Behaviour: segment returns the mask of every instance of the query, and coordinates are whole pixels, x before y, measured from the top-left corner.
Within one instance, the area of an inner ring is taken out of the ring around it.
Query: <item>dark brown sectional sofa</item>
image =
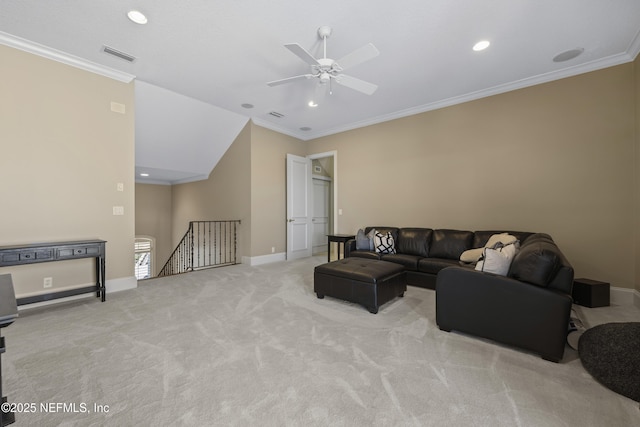
[[[349,240],[345,246],[345,257],[359,257],[383,260],[401,264],[405,267],[407,284],[436,290],[436,321],[441,330],[449,331],[454,330],[490,339],[537,353],[547,360],[558,361],[563,357],[572,302],[573,268],[550,236],[546,234],[503,230],[477,231],[443,229],[382,227],[366,227],[365,234],[374,228],[385,235],[389,231],[394,239],[396,254],[379,254],[372,250],[357,249],[355,240]],[[477,271],[472,266],[460,262],[461,253],[469,249],[483,247],[492,235],[505,232],[515,236],[520,240],[520,249],[514,258],[506,276]]]

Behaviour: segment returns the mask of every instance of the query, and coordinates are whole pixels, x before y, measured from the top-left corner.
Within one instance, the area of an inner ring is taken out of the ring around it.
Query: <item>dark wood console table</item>
[[[338,244],[337,259],[340,260],[340,247],[342,243],[343,254],[345,249],[345,245],[347,241],[355,238],[355,235],[347,234],[327,234],[328,242],[328,252],[327,259],[329,263],[331,260],[331,242],[337,242]]]
[[[4,267],[47,262],[86,258],[95,258],[95,264],[96,282],[95,286],[90,286],[17,299],[17,304],[22,305],[91,292],[96,292],[96,297],[101,297],[101,301],[105,302],[105,277],[106,265],[105,261],[106,255],[105,245],[106,241],[100,240],[84,240],[82,241],[73,241],[7,246],[0,247],[0,267]]]

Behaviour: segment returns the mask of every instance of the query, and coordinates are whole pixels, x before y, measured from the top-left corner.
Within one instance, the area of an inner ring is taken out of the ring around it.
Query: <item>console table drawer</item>
[[[18,250],[4,253],[0,256],[0,265],[8,264],[18,264],[38,262],[43,262],[49,260],[53,260],[54,258],[52,250]]]
[[[96,246],[79,246],[71,246],[59,248],[57,250],[57,258],[59,259],[79,257],[93,257],[101,255],[101,251],[100,247]]]

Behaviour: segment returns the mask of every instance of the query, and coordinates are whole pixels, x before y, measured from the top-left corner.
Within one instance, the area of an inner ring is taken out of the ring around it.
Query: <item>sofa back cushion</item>
[[[435,258],[454,259],[459,260],[462,253],[472,247],[473,241],[474,233],[470,231],[443,229],[433,230],[431,245],[429,249],[429,256]]]
[[[396,241],[397,252],[401,254],[414,255],[424,257],[429,257],[429,247],[433,231],[432,229],[426,228],[401,228],[398,232],[398,238]]]
[[[563,257],[560,251],[549,235],[538,233],[529,237],[513,260],[509,273],[509,276],[515,279],[543,287],[547,287],[561,267],[563,263]]]

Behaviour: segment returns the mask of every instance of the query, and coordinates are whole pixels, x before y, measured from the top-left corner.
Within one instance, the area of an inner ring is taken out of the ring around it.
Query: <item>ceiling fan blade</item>
[[[313,75],[311,74],[304,74],[306,75],[301,75],[287,78],[273,81],[267,83],[267,85],[272,87],[275,86],[288,83],[313,77]]]
[[[306,50],[303,47],[296,43],[290,44],[285,44],[285,47],[305,62],[310,65],[320,65],[318,61]]]
[[[373,44],[370,43],[346,55],[340,59],[335,62],[344,70],[359,64],[365,62],[378,56],[380,52],[378,50]]]
[[[371,95],[377,90],[378,86],[373,84],[347,75],[341,74],[335,77],[336,82],[342,85],[366,94]]]

